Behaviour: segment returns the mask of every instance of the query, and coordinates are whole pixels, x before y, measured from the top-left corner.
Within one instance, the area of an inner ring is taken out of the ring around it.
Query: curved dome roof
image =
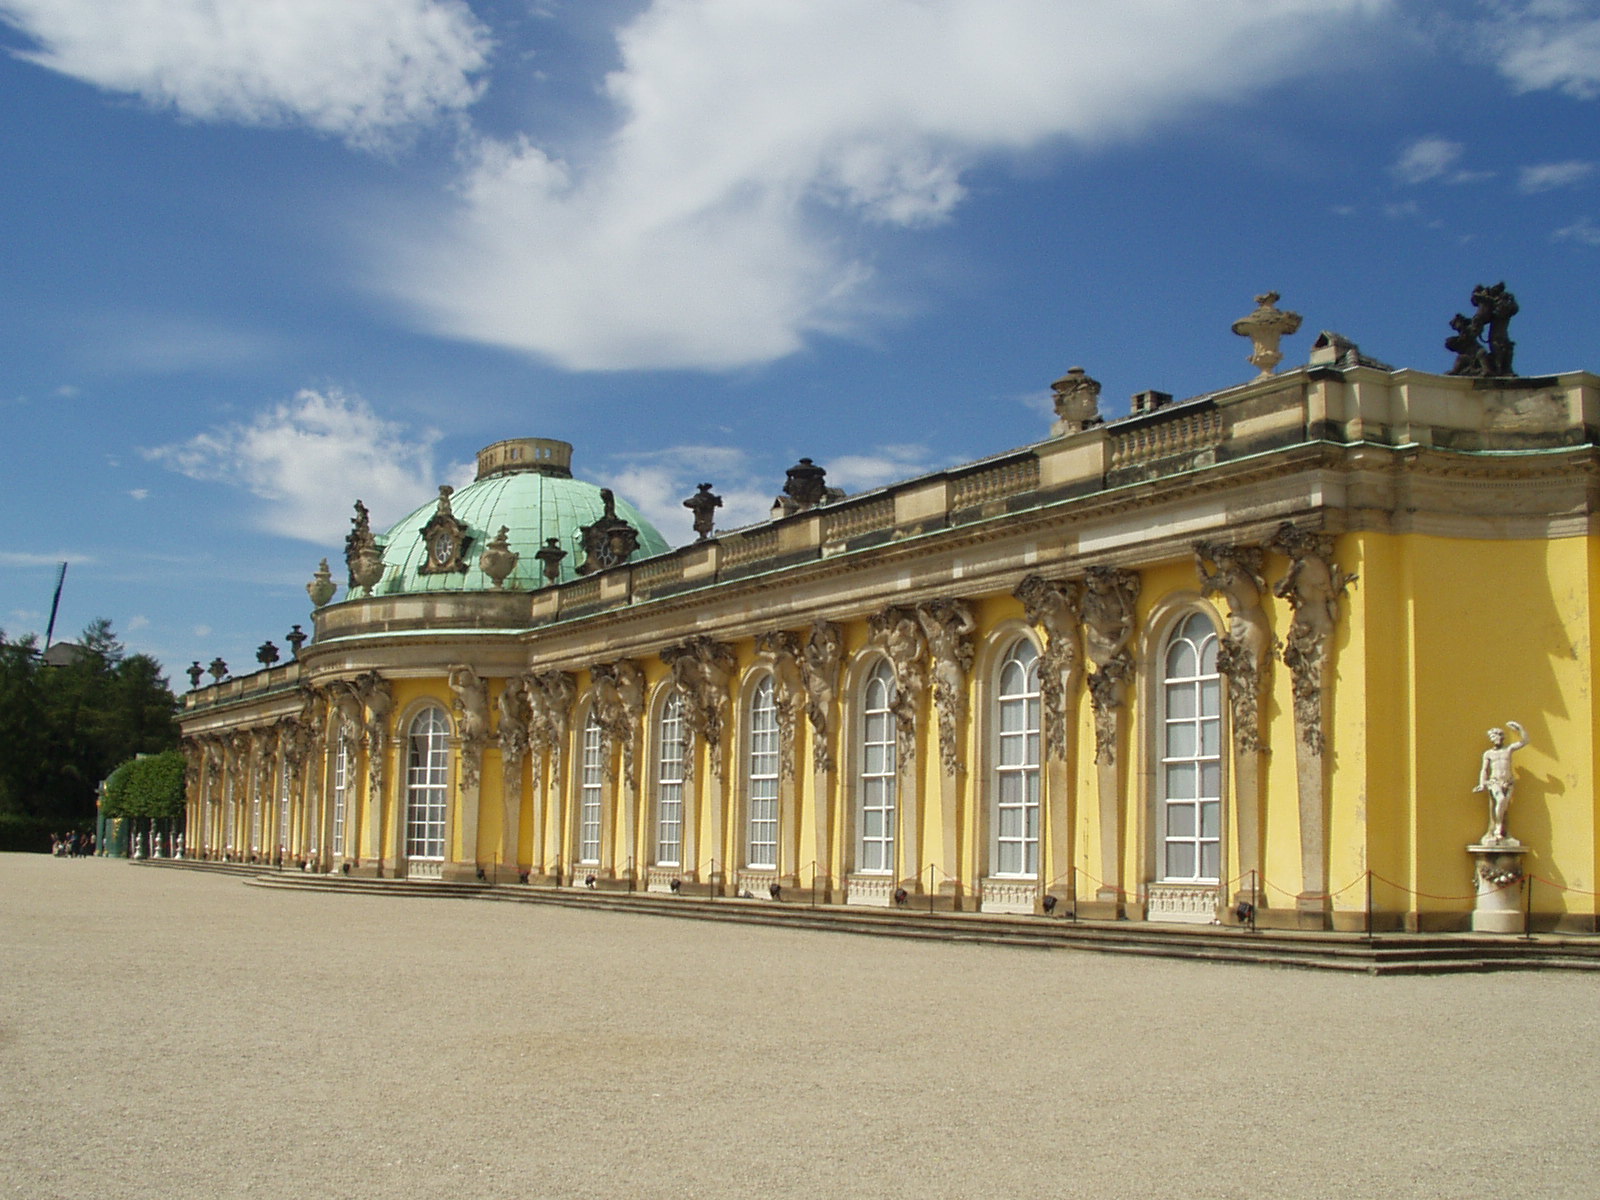
[[[438,510],[438,498],[429,500],[376,539],[383,553],[384,576],[369,594],[377,596],[409,593],[493,590],[493,581],[481,570],[478,559],[502,526],[508,527],[508,548],[521,556],[503,587],[508,590],[530,590],[546,585],[541,564],[534,555],[553,537],[568,554],[560,563],[559,583],[577,579],[576,569],[584,560],[581,529],[605,515],[600,487],[570,477],[571,445],[550,439],[525,438],[499,442],[479,452],[477,479],[449,496],[454,518],[468,527],[468,540],[463,557],[469,566],[466,572],[423,574],[418,570],[428,559],[422,531]],[[638,546],[630,562],[670,551],[671,547],[628,501],[615,497],[615,514],[638,530]]]

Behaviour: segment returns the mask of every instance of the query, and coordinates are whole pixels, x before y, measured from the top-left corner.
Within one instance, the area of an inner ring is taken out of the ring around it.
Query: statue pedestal
[[[1474,932],[1523,933],[1525,920],[1521,905],[1522,856],[1528,851],[1515,838],[1506,839],[1470,845],[1466,848],[1474,860],[1475,905],[1471,918],[1471,928]]]

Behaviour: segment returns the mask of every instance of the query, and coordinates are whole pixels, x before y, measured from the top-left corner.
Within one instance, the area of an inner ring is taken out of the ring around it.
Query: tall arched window
[[[862,872],[890,873],[893,869],[896,792],[896,757],[895,718],[891,708],[895,694],[893,673],[887,661],[880,661],[867,678],[862,692],[860,738],[861,753],[858,786],[856,869]]]
[[[289,838],[291,811],[291,781],[293,769],[287,756],[281,762],[277,845],[280,852],[287,854],[289,847]]]
[[[656,743],[656,815],[655,864],[661,866],[680,866],[682,857],[683,809],[687,739],[682,695],[674,688],[660,707]]]
[[[449,723],[442,709],[431,707],[424,710],[412,721],[408,735],[406,850],[408,859],[442,861],[445,851],[449,756],[448,747]]]
[[[578,826],[578,863],[585,865],[597,865],[600,861],[603,784],[603,744],[602,731],[598,715],[591,706],[583,728]]]
[[[1220,680],[1217,665],[1218,641],[1214,626],[1203,614],[1195,613],[1182,622],[1168,641],[1164,656],[1159,831],[1164,878],[1168,881],[1215,882],[1220,879],[1221,749]]]
[[[349,780],[350,757],[348,738],[341,732],[339,736],[334,764],[332,825],[331,834],[331,853],[337,859],[345,854],[345,836],[347,793]]]
[[[996,693],[996,734],[992,825],[992,860],[995,875],[1036,877],[1039,870],[1040,822],[1040,704],[1038,652],[1027,638],[1019,638],[1009,649],[999,665]]]
[[[749,710],[749,751],[747,760],[748,818],[747,865],[753,868],[777,868],[779,781],[779,733],[773,676],[768,673],[759,681],[751,694]]]

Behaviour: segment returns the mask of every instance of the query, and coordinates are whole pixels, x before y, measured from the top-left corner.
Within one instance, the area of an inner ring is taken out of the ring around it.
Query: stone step
[[[1345,971],[1387,975],[1518,969],[1600,969],[1600,939],[1526,940],[1509,936],[1398,934],[1367,935],[1294,931],[1243,931],[1232,927],[1198,926],[1191,927],[958,913],[925,914],[905,910],[798,904],[754,900],[697,898],[567,888],[364,879],[270,872],[250,878],[254,885],[352,894],[474,898],[511,903],[542,903],[587,909],[870,935],[1047,949],[1076,949],[1159,957]]]

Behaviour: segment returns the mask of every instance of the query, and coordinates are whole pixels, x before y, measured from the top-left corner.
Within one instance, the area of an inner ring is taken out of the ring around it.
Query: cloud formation
[[[1587,161],[1570,160],[1562,162],[1524,166],[1519,173],[1519,190],[1528,195],[1573,185],[1582,181],[1594,173],[1595,164]]]
[[[482,89],[473,77],[486,67],[490,43],[488,32],[462,0],[115,0],[0,0],[0,17],[36,41],[39,48],[18,56],[104,89],[132,94],[193,119],[265,125],[300,124],[360,146],[382,146],[402,131],[471,105]]]
[[[263,501],[255,523],[265,532],[326,545],[341,542],[348,529],[349,512],[355,499],[361,498],[372,512],[375,527],[381,528],[417,506],[442,480],[458,484],[471,478],[471,467],[459,464],[436,468],[434,448],[441,435],[436,431],[417,432],[379,417],[362,398],[333,389],[323,393],[307,389],[245,423],[236,423],[196,435],[185,442],[141,451],[144,456],[192,479],[236,485]]]
[[[1596,15],[1594,4],[1576,0],[1530,0],[1526,3],[1500,6],[1504,10],[1488,29],[1496,50],[1495,56],[1500,73],[1519,91],[1557,90],[1579,100],[1600,97],[1600,15]]]
[[[409,301],[433,332],[533,353],[569,369],[736,367],[792,354],[814,333],[848,331],[869,308],[872,261],[856,244],[871,227],[912,228],[948,220],[965,195],[964,174],[977,162],[1047,146],[1124,139],[1203,105],[1231,101],[1323,63],[1341,31],[1387,7],[1381,0],[1214,0],[1204,5],[1138,0],[1112,5],[1090,0],[890,0],[810,0],[804,4],[754,4],[720,0],[657,0],[617,34],[621,65],[606,81],[615,121],[599,143],[561,157],[526,139],[480,142],[460,186],[457,209],[441,222],[431,218],[375,252],[383,287]]]

